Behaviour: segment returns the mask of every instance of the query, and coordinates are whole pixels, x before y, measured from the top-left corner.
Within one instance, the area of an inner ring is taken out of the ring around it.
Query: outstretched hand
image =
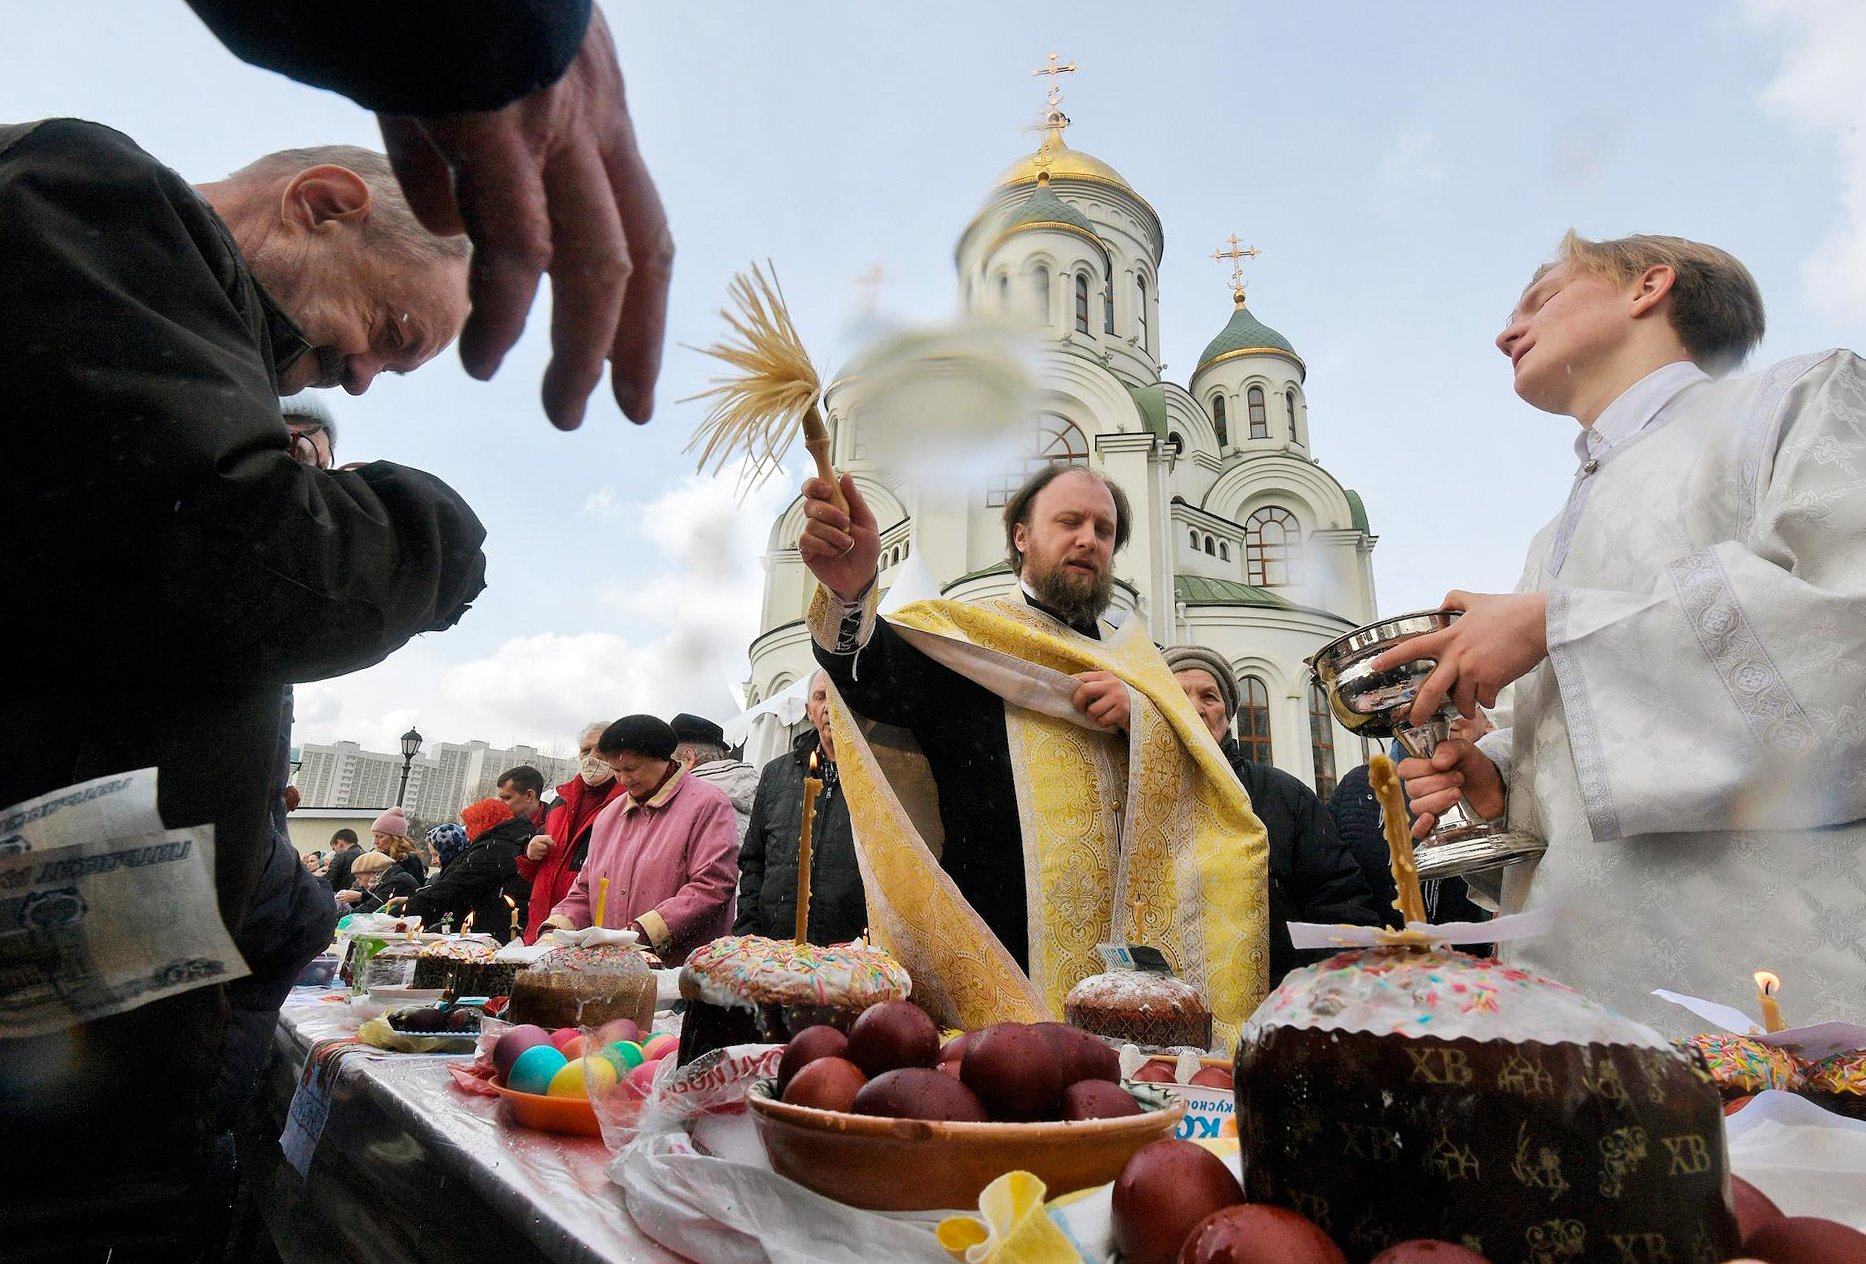
[[[831,501],[831,485],[820,478],[807,479],[802,488],[806,523],[797,543],[801,558],[818,580],[844,601],[853,601],[876,577],[880,548],[877,522],[851,475],[843,474],[840,489],[850,508],[846,514]]]
[[[1454,590],[1445,597],[1442,608],[1464,612],[1449,628],[1411,638],[1371,660],[1370,668],[1381,672],[1420,659],[1436,659],[1437,666],[1419,686],[1410,715],[1411,724],[1423,724],[1433,717],[1448,694],[1462,716],[1477,716],[1479,707],[1495,707],[1500,689],[1534,669],[1547,655],[1546,594],[1540,592],[1502,595],[1483,595]]]
[[[1131,701],[1127,685],[1118,677],[1108,671],[1094,670],[1074,674],[1079,683],[1071,699],[1079,711],[1105,731],[1127,731],[1131,717]]]
[[[650,420],[661,357],[674,249],[662,205],[636,145],[613,43],[600,9],[593,7],[584,43],[562,78],[496,111],[429,117],[379,115],[387,153],[412,209],[428,229],[443,236],[465,232],[475,245],[469,279],[472,311],[461,337],[461,361],[475,378],[490,379],[523,330],[542,274],[548,272],[553,282],[552,357],[544,375],[543,403],[550,420],[562,430],[578,427],[607,360],[612,364],[612,390],[622,411],[637,423]]]

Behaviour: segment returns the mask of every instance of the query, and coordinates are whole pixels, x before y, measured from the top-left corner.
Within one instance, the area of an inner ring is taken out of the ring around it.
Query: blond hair
[[[407,836],[377,832],[375,836],[377,852],[383,853],[392,860],[400,860],[416,854],[416,849],[411,839]]]
[[[1696,364],[1713,377],[1722,377],[1739,366],[1763,336],[1765,325],[1764,304],[1757,285],[1747,268],[1731,254],[1717,247],[1673,236],[1639,235],[1599,241],[1587,240],[1570,228],[1557,247],[1556,263],[1567,263],[1619,285],[1632,281],[1652,267],[1667,266],[1676,275],[1670,295],[1670,324]],[[1547,264],[1537,273],[1538,278],[1555,264]]]

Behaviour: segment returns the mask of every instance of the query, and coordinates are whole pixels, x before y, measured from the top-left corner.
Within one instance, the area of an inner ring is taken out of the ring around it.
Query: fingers
[[[674,248],[662,202],[636,146],[633,130],[618,99],[619,127],[604,147],[603,159],[633,272],[626,287],[610,353],[613,393],[623,413],[638,424],[650,420],[654,407],[654,390],[662,359]]]
[[[552,260],[550,225],[539,157],[525,143],[517,120],[503,114],[477,117],[446,127],[461,134],[442,147],[454,153],[455,195],[461,218],[475,246],[468,279],[472,310],[461,337],[461,358],[469,374],[482,380],[490,378],[522,332],[540,280]]]
[[[465,231],[455,200],[452,176],[445,159],[433,145],[418,119],[385,114],[377,116],[386,152],[401,189],[417,218],[429,231],[442,236],[457,235]]]
[[[855,526],[874,530],[877,526],[876,518],[857,487],[853,475],[844,473],[840,480],[842,493],[849,507],[848,517]],[[826,495],[829,485],[824,484]]]
[[[589,397],[597,385],[617,335],[617,326],[631,271],[628,249],[605,171],[593,147],[574,143],[548,161],[543,177],[550,228],[553,354],[545,373],[542,395],[547,416],[561,429],[573,429],[581,423]]]
[[[1374,658],[1369,665],[1374,671],[1386,671],[1417,660],[1437,658],[1441,647],[1448,636],[1449,629],[1411,637]]]
[[[1453,590],[1445,596],[1440,608],[1446,610],[1468,611],[1474,594],[1461,590]]]
[[[1436,824],[1436,817],[1428,813],[1423,813],[1415,816],[1411,832],[1412,839],[1416,842],[1424,839]]]
[[[1410,715],[1411,722],[1416,725],[1426,723],[1438,710],[1446,694],[1458,680],[1456,668],[1444,659],[1440,659],[1437,665],[1418,688]]]

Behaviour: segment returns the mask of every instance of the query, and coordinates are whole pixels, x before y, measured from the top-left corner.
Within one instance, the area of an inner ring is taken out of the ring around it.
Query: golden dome
[[[1037,151],[1016,161],[1002,172],[995,183],[998,188],[1035,183],[1040,170],[1047,169],[1052,179],[1075,179],[1111,185],[1131,193],[1133,189],[1123,177],[1108,164],[1084,152],[1071,149],[1063,142],[1062,127],[1053,116]]]

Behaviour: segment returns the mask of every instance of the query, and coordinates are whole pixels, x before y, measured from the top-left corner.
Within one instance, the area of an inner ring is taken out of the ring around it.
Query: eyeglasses
[[[321,470],[329,470],[333,456],[331,438],[328,427],[323,423],[314,421],[304,424],[288,423],[291,436],[289,450],[293,459]]]

